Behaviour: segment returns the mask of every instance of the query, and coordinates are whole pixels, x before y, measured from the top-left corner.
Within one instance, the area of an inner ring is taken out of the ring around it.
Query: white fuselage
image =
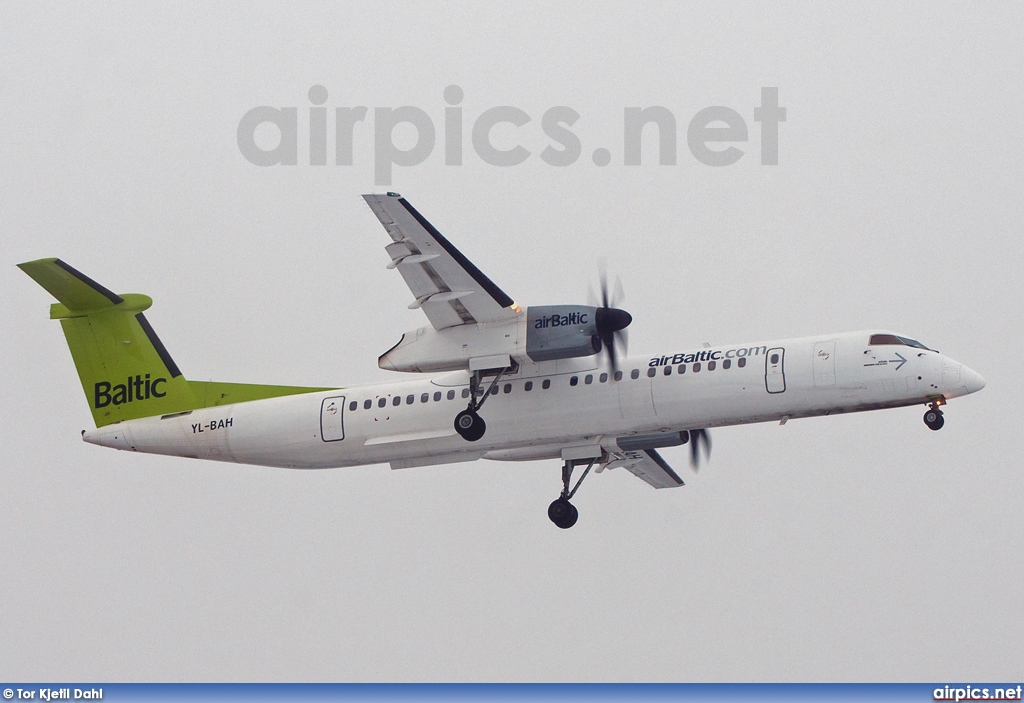
[[[901,345],[868,346],[870,332],[854,332],[627,358],[621,363],[622,379],[616,383],[594,357],[520,365],[514,373],[503,376],[479,413],[487,422],[487,432],[478,442],[468,442],[454,432],[453,417],[468,404],[468,372],[247,402],[166,416],[126,421],[82,433],[86,442],[134,451],[290,468],[329,468],[388,462],[396,468],[479,459],[520,460],[548,458],[596,456],[619,437],[833,414],[928,403],[974,392],[985,384],[977,373],[938,352]]]

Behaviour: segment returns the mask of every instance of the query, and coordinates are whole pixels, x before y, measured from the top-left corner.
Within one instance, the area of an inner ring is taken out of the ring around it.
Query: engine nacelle
[[[459,370],[471,370],[508,367],[518,348],[520,335],[525,333],[525,316],[520,315],[517,319],[497,323],[466,325],[437,330],[428,325],[406,333],[396,345],[379,357],[378,364],[381,369],[409,372],[433,372]]]
[[[405,333],[399,342],[379,358],[379,366],[383,369],[407,372],[431,372],[504,368],[514,363],[527,363],[590,356],[600,351],[602,347],[596,322],[597,308],[589,306],[560,305],[556,306],[532,306],[514,319],[503,322],[456,326],[440,330],[427,326]]]
[[[624,451],[639,451],[678,446],[687,443],[689,439],[689,433],[685,430],[677,432],[667,432],[637,435],[628,435],[614,439],[615,446]]]
[[[527,308],[526,354],[533,361],[544,361],[589,356],[597,353],[602,349],[596,321],[597,308],[589,306],[558,305],[556,306],[531,306]]]

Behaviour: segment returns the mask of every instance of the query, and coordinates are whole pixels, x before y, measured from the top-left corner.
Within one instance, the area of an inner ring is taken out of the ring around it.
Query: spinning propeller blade
[[[689,430],[689,441],[691,453],[691,467],[695,472],[699,470],[700,465],[701,445],[703,445],[704,463],[708,462],[710,458],[711,448],[711,440],[709,431],[704,429]]]
[[[632,321],[632,316],[624,310],[615,306],[624,298],[621,281],[617,278],[614,298],[610,293],[607,275],[603,260],[600,265],[600,303],[595,316],[595,321],[602,348],[606,353],[613,378],[617,377],[619,370],[619,355],[625,355],[628,343],[628,336],[626,329]]]

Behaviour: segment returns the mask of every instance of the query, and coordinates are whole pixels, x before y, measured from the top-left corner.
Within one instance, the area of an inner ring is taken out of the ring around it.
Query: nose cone
[[[943,395],[948,398],[960,397],[979,391],[987,384],[982,376],[966,366],[948,358],[943,361],[942,373]]]
[[[961,367],[961,381],[966,391],[966,394],[977,392],[986,386],[986,381],[980,374],[965,366]]]
[[[595,316],[595,321],[598,332],[602,335],[609,334],[624,329],[630,325],[632,321],[631,315],[624,310],[610,307],[603,307],[597,309]]]

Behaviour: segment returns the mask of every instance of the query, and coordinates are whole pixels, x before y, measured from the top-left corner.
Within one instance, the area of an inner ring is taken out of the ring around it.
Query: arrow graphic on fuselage
[[[894,353],[898,359],[882,360],[872,363],[864,364],[864,366],[877,366],[888,365],[894,363],[899,363],[896,367],[897,372],[907,361],[907,359],[897,352]]]

